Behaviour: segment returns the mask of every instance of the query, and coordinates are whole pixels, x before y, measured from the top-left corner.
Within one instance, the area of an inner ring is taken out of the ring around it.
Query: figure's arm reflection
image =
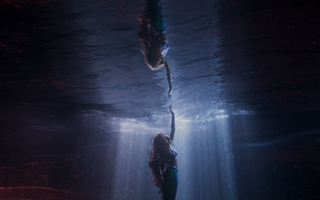
[[[169,88],[168,97],[171,98],[172,92],[172,78],[169,66],[166,60],[165,62],[165,66],[167,73],[167,79],[169,84]]]

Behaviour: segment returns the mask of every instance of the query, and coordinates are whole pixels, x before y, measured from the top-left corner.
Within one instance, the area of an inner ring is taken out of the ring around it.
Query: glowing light
[[[229,116],[227,115],[216,115],[215,118],[219,119],[226,118]]]
[[[148,134],[153,133],[159,131],[159,128],[155,128],[154,126],[149,126],[154,124],[149,123],[148,124],[147,119],[141,119],[123,118],[113,118],[114,122],[113,122],[116,127],[119,127],[115,129],[124,134],[133,134],[137,135],[144,134]]]

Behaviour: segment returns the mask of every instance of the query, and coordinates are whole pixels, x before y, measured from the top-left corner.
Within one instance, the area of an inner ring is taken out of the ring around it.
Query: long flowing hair
[[[161,184],[162,178],[161,171],[159,170],[163,170],[165,166],[166,161],[165,160],[165,156],[169,154],[170,151],[172,151],[171,142],[171,140],[169,136],[163,133],[156,133],[151,139],[152,146],[149,153],[150,155],[149,166],[152,170],[153,177],[153,181],[154,183],[157,179]]]
[[[140,29],[138,33],[138,36],[141,42],[141,47],[140,49],[144,56],[144,59],[147,66],[153,70],[161,69],[164,65],[164,58],[168,50],[168,47],[165,32],[166,28],[161,10],[162,9],[158,4],[158,0],[148,0],[146,6],[137,17],[140,24]]]

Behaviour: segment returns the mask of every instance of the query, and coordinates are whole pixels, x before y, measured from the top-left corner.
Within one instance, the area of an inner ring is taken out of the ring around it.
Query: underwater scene
[[[320,198],[320,2],[312,0],[85,0],[0,0],[0,200],[7,200],[181,200],[315,200]]]

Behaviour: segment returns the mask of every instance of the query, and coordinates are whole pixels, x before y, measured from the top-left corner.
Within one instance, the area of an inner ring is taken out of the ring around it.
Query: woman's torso
[[[166,169],[172,167],[177,168],[177,153],[173,145],[171,145],[171,147],[169,151],[164,157],[164,167],[163,171],[166,171]]]

